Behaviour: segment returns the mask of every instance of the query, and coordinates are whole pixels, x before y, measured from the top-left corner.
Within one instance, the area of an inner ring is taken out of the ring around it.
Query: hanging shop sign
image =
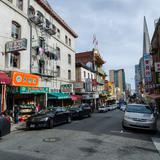
[[[144,54],[144,61],[145,75],[145,82],[150,82],[152,80],[151,73],[151,55],[149,54]]]
[[[160,72],[160,62],[156,62],[155,65],[155,72]]]
[[[76,89],[82,89],[84,87],[84,83],[82,82],[76,82],[73,84],[73,88]]]
[[[87,92],[91,92],[92,90],[92,80],[90,78],[86,78],[85,81],[85,91]]]
[[[28,39],[24,38],[23,39],[12,41],[6,43],[5,46],[5,52],[8,53],[18,51],[26,50],[27,48],[27,40]]]
[[[61,92],[66,92],[71,93],[73,90],[73,85],[71,84],[65,84],[61,85]]]
[[[26,73],[18,72],[13,72],[12,75],[12,86],[23,86],[34,87],[38,87],[39,81],[40,76],[39,78],[39,76]]]

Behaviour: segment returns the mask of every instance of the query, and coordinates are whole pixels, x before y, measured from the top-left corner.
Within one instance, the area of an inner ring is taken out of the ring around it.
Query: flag
[[[93,44],[97,43],[96,42],[96,36],[97,35],[93,34]]]

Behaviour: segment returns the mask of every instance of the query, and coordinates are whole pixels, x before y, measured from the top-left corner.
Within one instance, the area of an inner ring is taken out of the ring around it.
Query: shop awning
[[[11,78],[9,77],[8,76],[5,72],[0,72],[0,84],[10,84],[11,82]]]
[[[81,100],[82,98],[82,96],[80,95],[72,95],[71,98],[73,101]]]
[[[54,92],[52,93],[48,93],[48,99],[70,99],[71,98],[69,94],[67,93]]]

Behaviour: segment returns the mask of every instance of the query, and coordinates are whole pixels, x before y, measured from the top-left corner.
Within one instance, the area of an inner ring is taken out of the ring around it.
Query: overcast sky
[[[160,0],[79,0],[48,0],[53,8],[67,23],[79,36],[76,42],[76,52],[91,50],[93,49],[93,35],[95,32],[98,42],[98,48],[102,56],[106,62],[105,67],[107,74],[110,69],[117,69],[124,68],[126,75],[126,82],[131,83],[134,89],[134,65],[138,63],[139,59],[142,55],[143,25],[143,19],[145,15],[147,21],[149,33],[151,39],[154,29],[154,20],[158,19],[160,15]]]

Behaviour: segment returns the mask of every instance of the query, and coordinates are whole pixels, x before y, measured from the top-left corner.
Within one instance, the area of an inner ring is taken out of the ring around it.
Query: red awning
[[[160,94],[151,94],[147,96],[151,97],[149,98],[155,99],[159,99],[160,98]]]
[[[0,72],[0,84],[10,84],[11,82],[11,78],[9,77],[8,76],[5,72]]]
[[[82,98],[82,96],[78,95],[72,95],[71,98],[73,101],[81,100]]]

